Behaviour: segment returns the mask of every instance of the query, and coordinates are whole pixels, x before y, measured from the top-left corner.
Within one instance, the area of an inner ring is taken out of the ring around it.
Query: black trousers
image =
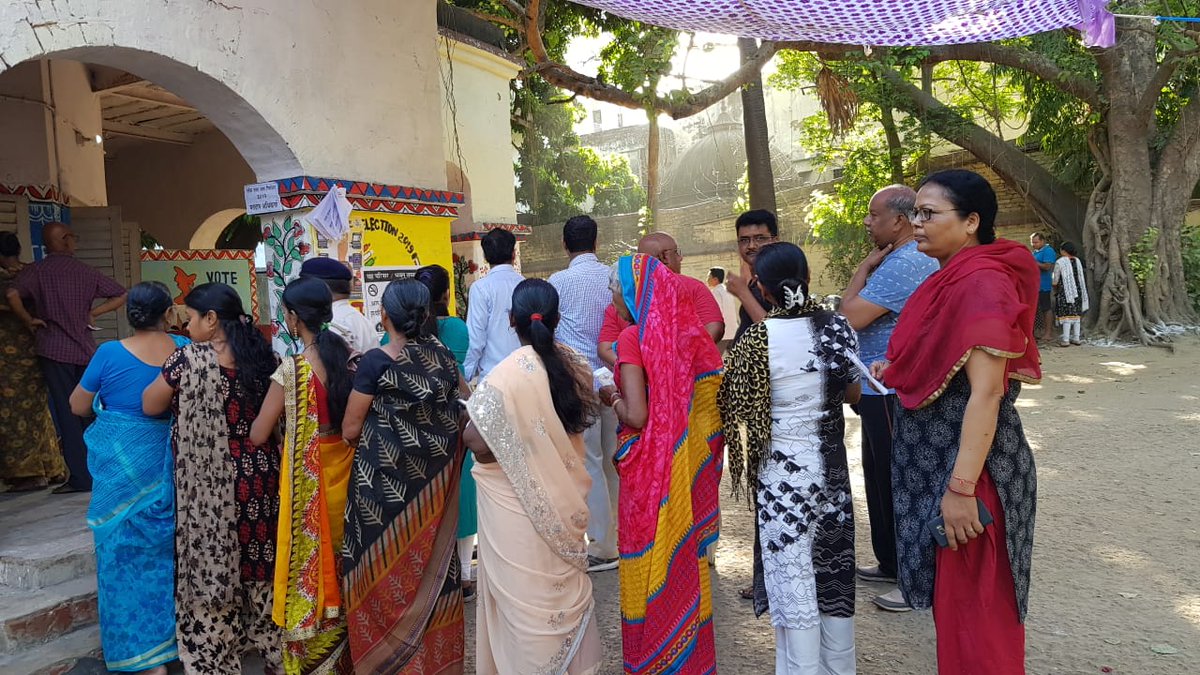
[[[873,551],[882,573],[895,576],[897,570],[897,550],[891,476],[893,425],[897,403],[895,395],[863,395],[857,406],[862,426],[862,460]]]
[[[70,396],[79,383],[84,372],[85,366],[59,362],[39,356],[38,361],[49,392],[49,407],[60,438],[63,455],[69,472],[68,484],[80,490],[91,490],[92,481],[87,462],[87,450],[83,438],[83,433],[90,420],[78,417],[72,413],[69,402]]]

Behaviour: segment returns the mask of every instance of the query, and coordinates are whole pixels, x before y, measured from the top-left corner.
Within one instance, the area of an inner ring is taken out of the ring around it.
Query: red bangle
[[[969,497],[974,497],[976,496],[974,492],[967,492],[957,488],[952,484],[947,487],[949,491],[962,496]]]
[[[958,485],[964,489],[969,487],[973,493],[978,481],[969,480],[962,478],[958,476],[952,475],[951,478],[952,482],[957,482]]]

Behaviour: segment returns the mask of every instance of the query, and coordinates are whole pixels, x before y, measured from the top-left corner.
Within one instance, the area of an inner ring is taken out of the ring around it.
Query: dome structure
[[[738,185],[745,175],[747,167],[746,149],[742,123],[727,110],[713,123],[698,134],[693,144],[682,153],[667,173],[660,192],[660,205],[665,208],[676,208],[709,201],[735,201],[739,194]],[[771,155],[776,186],[794,184],[798,177],[787,154],[772,144]]]

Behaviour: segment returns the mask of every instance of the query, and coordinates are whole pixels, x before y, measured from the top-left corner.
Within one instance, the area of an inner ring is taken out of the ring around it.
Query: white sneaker
[[[908,603],[899,588],[875,597],[873,601],[879,608],[886,611],[899,613],[912,611],[912,607]]]

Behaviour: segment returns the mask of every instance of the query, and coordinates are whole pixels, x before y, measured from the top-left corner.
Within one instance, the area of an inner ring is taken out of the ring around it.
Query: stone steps
[[[53,495],[48,491],[0,495],[0,600],[0,673],[16,675],[55,675],[69,668],[76,658],[99,654],[100,645],[96,598],[96,578],[92,536],[85,522],[89,494]]]
[[[63,635],[53,641],[25,651],[9,655],[0,655],[0,673],[7,675],[61,675],[71,669],[81,658],[99,655],[100,638],[98,625],[91,625]],[[106,673],[107,669],[102,668],[97,672]]]

